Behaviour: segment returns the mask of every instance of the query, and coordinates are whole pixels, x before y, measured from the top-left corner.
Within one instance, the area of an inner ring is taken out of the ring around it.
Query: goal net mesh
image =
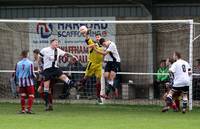
[[[143,24],[137,23],[127,23],[125,24],[119,23],[97,23],[68,23],[64,23],[13,23],[1,22],[0,25],[0,55],[1,59],[0,64],[0,98],[4,99],[8,98],[10,99],[16,96],[12,84],[12,75],[16,62],[20,60],[20,52],[25,49],[29,50],[30,54],[29,58],[33,61],[33,50],[49,46],[49,41],[54,38],[58,39],[60,42],[60,48],[75,55],[80,59],[77,63],[68,57],[60,57],[59,61],[59,65],[63,71],[75,81],[79,81],[84,76],[84,72],[87,62],[87,56],[88,50],[83,38],[77,29],[82,25],[86,25],[92,29],[91,36],[95,41],[95,34],[100,33],[103,37],[116,43],[121,59],[121,71],[117,76],[115,80],[115,85],[118,90],[119,95],[111,94],[111,99],[106,102],[123,103],[127,102],[130,103],[155,104],[162,104],[162,97],[165,91],[165,85],[158,80],[157,79],[157,71],[160,66],[160,61],[165,60],[169,57],[172,57],[172,53],[175,51],[179,51],[184,59],[189,62],[190,25],[187,23],[147,23]],[[96,99],[96,94],[95,77],[92,77],[87,83],[84,90],[79,93],[74,89],[70,90],[70,95],[63,100],[77,100],[75,99],[85,100]],[[63,85],[61,81],[56,81],[54,88],[54,98],[59,100],[61,95],[63,94]],[[196,40],[193,47],[193,62],[200,57],[198,53],[200,47]],[[200,90],[197,85],[193,90],[194,98],[195,100],[199,100],[200,96],[196,91]],[[102,83],[102,95],[104,92],[105,88]],[[80,96],[76,97],[78,93]]]

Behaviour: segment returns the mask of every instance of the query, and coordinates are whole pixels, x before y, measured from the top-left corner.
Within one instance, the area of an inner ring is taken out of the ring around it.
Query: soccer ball
[[[79,29],[80,33],[83,34],[87,32],[88,30],[86,26],[81,26]]]

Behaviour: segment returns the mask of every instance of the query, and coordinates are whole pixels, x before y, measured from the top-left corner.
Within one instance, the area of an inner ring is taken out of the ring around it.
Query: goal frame
[[[112,20],[106,21],[87,21],[69,20],[33,20],[15,19],[0,19],[0,23],[102,23],[125,24],[153,24],[160,23],[158,24],[174,23],[178,23],[189,24],[190,31],[189,32],[189,63],[193,68],[193,40],[194,42],[193,36],[194,30],[193,32],[194,26],[193,26],[194,24],[193,19],[183,20],[122,20],[110,21]],[[192,75],[191,77],[191,81],[189,89],[189,110],[192,110]],[[135,74],[137,73],[122,72],[117,73],[120,74]],[[148,74],[153,75],[151,74],[156,75],[156,73],[141,73],[138,75],[144,75]],[[13,70],[1,70],[1,72],[13,72]]]

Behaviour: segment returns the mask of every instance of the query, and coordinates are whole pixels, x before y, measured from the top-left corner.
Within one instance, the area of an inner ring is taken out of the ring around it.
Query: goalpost
[[[38,20],[32,19],[26,20],[4,19],[0,19],[1,49],[0,53],[2,58],[0,66],[0,89],[3,89],[1,94],[6,95],[11,94],[10,90],[4,89],[9,87],[6,81],[10,76],[10,73],[14,71],[14,66],[19,58],[19,54],[22,49],[27,49],[31,52],[35,49],[39,49],[48,46],[49,40],[53,38],[58,38],[61,43],[61,49],[71,52],[79,57],[84,68],[87,61],[87,49],[84,45],[84,40],[78,32],[78,28],[82,25],[86,25],[92,28],[94,31],[91,35],[93,39],[96,32],[101,33],[103,37],[114,40],[118,48],[122,60],[121,63],[122,71],[118,73],[122,79],[120,83],[122,84],[126,84],[130,81],[135,85],[134,90],[138,90],[138,93],[128,93],[131,91],[124,91],[123,87],[120,88],[121,92],[121,98],[123,101],[123,92],[127,92],[128,99],[142,98],[150,100],[155,99],[155,89],[154,84],[157,73],[156,70],[160,60],[165,59],[170,56],[171,56],[172,52],[176,50],[181,52],[186,59],[190,64],[192,68],[193,64],[193,20],[124,20],[106,19],[84,20],[74,19],[66,20],[57,18],[59,19],[52,19]],[[61,66],[67,73],[79,75],[83,75],[83,70],[65,69],[69,61],[68,57],[62,58],[61,56],[60,61]],[[191,79],[191,84],[189,92],[189,109],[192,110],[192,77]],[[2,98],[7,98],[11,97],[0,96]],[[130,90],[133,92],[137,92],[137,91]],[[34,56],[31,53],[30,56]],[[91,92],[94,92],[92,88]]]

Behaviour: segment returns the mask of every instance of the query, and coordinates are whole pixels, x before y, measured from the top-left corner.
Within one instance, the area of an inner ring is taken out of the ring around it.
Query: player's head
[[[109,45],[109,44],[108,40],[107,40],[103,38],[102,37],[99,41],[99,44],[105,46],[103,47],[108,47]]]
[[[173,58],[175,61],[181,58],[181,54],[179,52],[175,51],[173,54]]]
[[[100,33],[96,33],[95,36],[97,42],[99,42],[99,41],[101,38],[101,34]]]
[[[33,52],[34,58],[40,57],[39,56],[40,50],[38,49],[34,49]]]
[[[52,39],[50,42],[50,43],[51,48],[55,49],[53,48],[58,48],[59,42],[57,39]]]
[[[162,59],[160,62],[160,67],[165,67],[166,65],[166,60]]]
[[[21,53],[21,57],[23,58],[27,58],[28,56],[28,52],[30,51],[26,50],[23,50]]]
[[[70,64],[74,64],[78,61],[76,59],[71,57],[69,61]]]
[[[166,59],[166,65],[169,66],[173,64],[174,62],[174,60],[173,59],[169,57],[169,58]]]
[[[40,50],[38,49],[34,49],[33,52],[35,54],[39,54],[40,52]]]

